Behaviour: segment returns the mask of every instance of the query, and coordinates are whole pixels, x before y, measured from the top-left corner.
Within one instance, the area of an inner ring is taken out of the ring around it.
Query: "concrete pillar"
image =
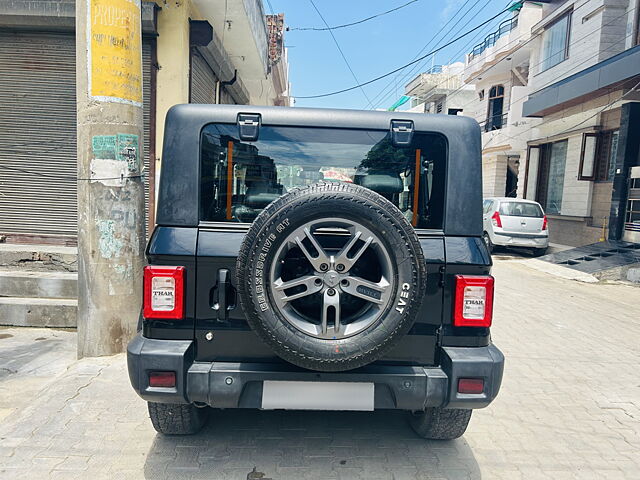
[[[142,75],[140,0],[92,0],[76,2],[77,108],[78,206],[78,356],[101,356],[122,352],[135,332],[141,306],[145,232],[144,219],[144,193],[142,173],[143,145]]]

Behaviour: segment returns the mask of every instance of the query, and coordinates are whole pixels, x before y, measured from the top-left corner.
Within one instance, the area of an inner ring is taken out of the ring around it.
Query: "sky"
[[[355,81],[333,40],[329,31],[293,30],[308,27],[327,28],[309,0],[264,0],[265,12],[285,13],[285,24],[291,29],[285,32],[285,44],[289,49],[290,79],[293,97],[322,94],[354,86],[391,71],[427,53],[479,25],[505,8],[510,3],[506,0],[418,0],[396,11],[354,26],[332,30],[359,83]],[[362,109],[386,109],[403,95],[405,84],[432,65],[445,64],[464,60],[464,56],[489,33],[495,31],[499,23],[510,15],[504,14],[495,20],[427,59],[396,74],[359,89],[328,97],[311,99],[296,98],[295,107],[312,107]],[[405,4],[411,0],[312,0],[330,27],[360,20]],[[436,35],[449,19],[449,25]]]

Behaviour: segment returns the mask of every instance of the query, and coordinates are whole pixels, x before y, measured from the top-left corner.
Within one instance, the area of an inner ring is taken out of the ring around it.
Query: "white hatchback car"
[[[512,198],[502,197],[498,198],[486,198],[483,203],[483,224],[484,232],[483,237],[490,251],[493,251],[495,246],[532,248],[537,256],[545,255],[549,244],[549,235],[547,218],[540,204],[535,201]]]

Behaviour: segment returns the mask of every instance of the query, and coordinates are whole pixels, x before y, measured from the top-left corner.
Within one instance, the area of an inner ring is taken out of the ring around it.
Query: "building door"
[[[561,211],[564,183],[564,178],[568,140],[557,142],[541,146],[536,193],[536,199],[543,207],[546,213],[555,214],[559,214]]]
[[[73,237],[77,234],[76,94],[75,77],[75,36],[68,33],[54,33],[25,32],[0,32],[0,233],[9,234],[53,236],[66,235]],[[151,143],[152,97],[151,85],[153,40],[145,39],[143,43],[144,153],[144,172],[148,174]],[[145,180],[146,199],[150,198],[148,176]]]
[[[509,156],[507,160],[506,184],[505,189],[505,197],[516,197],[517,195],[518,180],[519,164],[519,156]]]

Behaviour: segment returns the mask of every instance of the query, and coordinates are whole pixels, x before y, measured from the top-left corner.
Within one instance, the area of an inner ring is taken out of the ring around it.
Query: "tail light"
[[[454,315],[454,326],[461,327],[490,327],[492,322],[494,283],[494,278],[490,276],[478,276],[456,275],[456,285]]]
[[[495,211],[491,218],[493,226],[500,228],[502,228],[502,225],[500,215],[498,211]]]
[[[548,228],[547,221],[547,216],[545,215],[543,216],[543,220],[542,231],[548,230],[546,229]]]
[[[185,268],[180,266],[174,267],[147,266],[144,270],[144,285],[143,316],[147,319],[180,319],[184,318],[184,276]]]

